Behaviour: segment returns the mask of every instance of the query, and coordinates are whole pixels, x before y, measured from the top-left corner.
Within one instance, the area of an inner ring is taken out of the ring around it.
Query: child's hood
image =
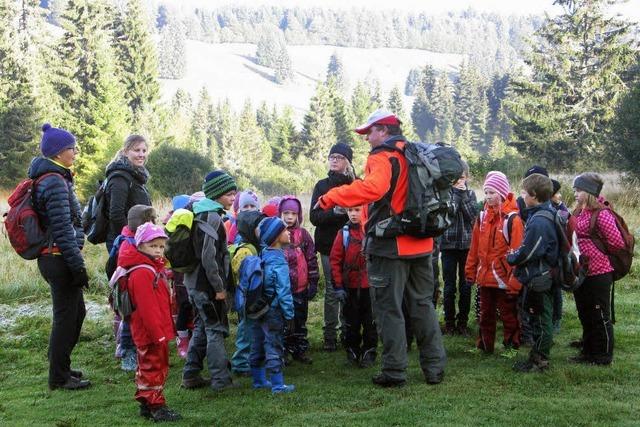
[[[256,248],[260,248],[260,242],[256,234],[256,229],[261,220],[266,217],[261,211],[240,211],[237,216],[237,229],[244,242],[253,244]]]
[[[207,198],[203,198],[193,204],[193,214],[197,215],[203,212],[215,211],[218,212],[224,211],[224,207],[218,202]]]
[[[298,198],[292,195],[286,195],[282,197],[282,198],[279,204],[278,212],[281,217],[283,211],[284,211],[283,207],[287,204],[295,203],[297,205],[298,215],[298,225],[300,225],[304,222],[302,204]]]
[[[158,272],[162,271],[165,267],[164,258],[152,259],[148,256],[142,253],[133,245],[127,245],[122,247],[118,255],[118,266],[128,269],[136,265],[145,264],[152,266]]]

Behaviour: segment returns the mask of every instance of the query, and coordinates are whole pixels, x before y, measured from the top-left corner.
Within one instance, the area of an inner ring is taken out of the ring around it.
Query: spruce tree
[[[117,11],[115,38],[116,51],[119,65],[121,69],[120,78],[125,89],[125,97],[134,117],[147,105],[153,106],[159,97],[158,70],[155,48],[150,33],[143,15],[143,9],[139,0],[128,0],[125,14]]]
[[[556,0],[555,4],[561,8],[561,13],[554,17],[549,17],[537,33],[527,60],[533,75],[517,77],[511,84],[513,97],[507,102],[509,115],[512,122],[514,139],[512,143],[519,151],[552,167],[568,167],[581,159],[591,161],[598,159],[606,149],[607,132],[615,115],[615,108],[621,95],[625,93],[628,77],[625,72],[635,59],[635,41],[628,37],[630,24],[616,17],[610,18],[607,7],[616,2],[605,0]]]
[[[441,139],[445,136],[445,132],[449,126],[453,126],[454,118],[454,90],[450,80],[446,73],[441,73],[438,77],[435,84],[430,102],[432,109],[433,118],[435,125],[435,130],[436,138]]]
[[[638,79],[631,90],[623,97],[617,109],[610,134],[611,140],[609,151],[613,161],[623,170],[630,172],[635,178],[640,178],[640,79]]]
[[[343,62],[341,57],[335,50],[329,59],[329,63],[327,68],[326,81],[333,80],[337,90],[342,93],[346,90],[347,86],[347,81],[344,68]]]
[[[318,161],[323,161],[328,153],[330,148],[336,142],[335,125],[332,113],[333,108],[332,101],[328,88],[322,83],[319,83],[316,88],[316,92],[310,102],[309,110],[304,118],[302,134],[301,138],[304,149],[304,154],[311,159]]]
[[[102,168],[109,158],[121,145],[131,120],[123,95],[124,90],[118,78],[114,51],[111,44],[113,37],[111,23],[115,17],[108,15],[111,10],[103,1],[70,0],[62,19],[65,32],[56,49],[59,60],[51,64],[55,75],[54,84],[63,112],[60,125],[68,129],[77,136],[82,148],[81,154],[77,162],[78,180],[81,192],[85,194],[94,190],[94,181],[102,175]]]
[[[238,124],[238,121],[231,107],[229,99],[228,98],[223,101],[218,103],[214,111],[213,134],[214,138],[217,143],[218,153],[218,158],[213,159],[215,164],[220,164],[224,167],[234,171],[238,166],[235,162],[233,155],[234,149],[234,138]]]
[[[252,107],[250,100],[246,99],[238,121],[237,133],[234,137],[234,146],[232,155],[234,158],[234,162],[239,167],[235,171],[248,176],[252,176],[271,162],[271,148],[265,137],[264,133],[256,121],[256,114]]]
[[[414,92],[416,97],[412,106],[411,119],[413,123],[413,127],[418,137],[424,141],[428,140],[427,135],[434,131],[436,124],[433,109],[432,100],[436,79],[436,73],[432,66],[428,65],[423,68],[420,83]]]
[[[21,22],[17,19],[21,12],[13,0],[0,0],[0,59],[0,127],[2,134],[0,141],[0,158],[2,165],[0,169],[0,186],[12,186],[16,181],[25,176],[30,159],[37,153],[37,145],[38,127],[40,120],[40,112],[37,107],[34,76],[29,66],[33,64],[29,54],[30,39],[25,25],[30,23]],[[37,2],[24,2],[21,7],[33,8]],[[35,18],[30,14],[25,18]]]
[[[292,148],[296,143],[298,139],[298,135],[293,118],[293,111],[290,106],[286,106],[282,113],[274,124],[273,131],[273,141],[271,142],[272,156],[272,162],[277,165],[285,168],[293,165],[292,152]]]
[[[190,141],[190,148],[204,156],[211,158],[215,158],[215,144],[212,144],[211,130],[212,126],[212,116],[213,116],[211,100],[206,87],[202,87],[199,93],[198,101],[194,110],[191,122]]]
[[[398,86],[394,86],[389,93],[389,96],[387,102],[387,108],[402,120],[405,121],[405,114],[404,107],[400,90]]]

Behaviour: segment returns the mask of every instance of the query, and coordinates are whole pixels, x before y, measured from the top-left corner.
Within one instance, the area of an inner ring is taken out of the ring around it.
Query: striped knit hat
[[[216,170],[211,172],[205,177],[205,181],[202,187],[203,192],[205,193],[206,197],[212,200],[215,200],[232,190],[237,190],[236,183],[232,177],[224,171],[220,170]]]
[[[503,199],[507,199],[508,194],[511,192],[510,185],[506,176],[502,172],[496,171],[490,171],[487,175],[484,182],[483,189],[490,188],[496,191]]]
[[[257,229],[257,233],[260,240],[261,245],[269,247],[275,242],[278,237],[287,227],[285,223],[282,219],[275,217],[267,217],[260,222]]]

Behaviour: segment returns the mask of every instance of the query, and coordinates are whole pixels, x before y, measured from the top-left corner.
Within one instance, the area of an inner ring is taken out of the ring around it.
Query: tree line
[[[388,93],[382,93],[380,81],[369,79],[348,84],[340,56],[334,53],[327,64],[326,78],[318,83],[301,125],[295,121],[293,110],[265,104],[253,105],[249,98],[238,112],[227,99],[213,100],[204,87],[195,98],[179,89],[168,103],[160,103],[158,77],[163,59],[157,56],[151,29],[140,0],[127,0],[121,8],[106,0],[69,0],[65,9],[57,12],[63,35],[53,37],[46,21],[50,12],[39,7],[38,0],[0,0],[0,127],[4,136],[0,140],[0,185],[9,186],[24,176],[30,158],[36,153],[40,125],[45,120],[70,130],[78,137],[82,151],[77,170],[81,195],[89,195],[127,133],[145,133],[154,144],[149,170],[163,171],[151,180],[157,193],[168,195],[197,187],[201,174],[194,173],[185,178],[184,164],[193,165],[193,170],[222,167],[235,174],[243,185],[257,187],[266,193],[305,192],[325,170],[325,156],[334,141],[345,141],[354,147],[355,165],[362,168],[369,146],[351,131],[376,108],[384,107],[400,115],[407,138],[454,144],[479,174],[494,167],[509,172],[533,161],[558,169],[585,167],[621,167],[640,176],[639,83],[640,69],[635,25],[607,14],[608,1],[556,0],[561,13],[544,21],[532,38],[525,69],[491,75],[468,59],[455,74],[438,71],[428,64],[410,72],[402,89],[396,86]],[[403,105],[402,91],[413,96],[413,105]],[[257,47],[256,62],[268,61]]]

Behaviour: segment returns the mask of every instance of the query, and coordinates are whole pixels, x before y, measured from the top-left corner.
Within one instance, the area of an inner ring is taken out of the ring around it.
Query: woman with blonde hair
[[[106,242],[107,249],[110,254],[115,240],[122,232],[127,223],[128,212],[134,205],[142,205],[151,206],[150,196],[145,186],[149,178],[149,173],[145,166],[148,153],[148,143],[144,137],[133,133],[125,139],[123,146],[116,154],[106,169],[106,178],[105,195],[108,208],[108,226]],[[118,327],[116,334],[116,340],[119,344],[116,349],[116,357],[121,358],[121,368],[126,371],[133,371],[137,369],[136,354],[136,349],[132,339],[128,323],[116,317],[115,323]]]

